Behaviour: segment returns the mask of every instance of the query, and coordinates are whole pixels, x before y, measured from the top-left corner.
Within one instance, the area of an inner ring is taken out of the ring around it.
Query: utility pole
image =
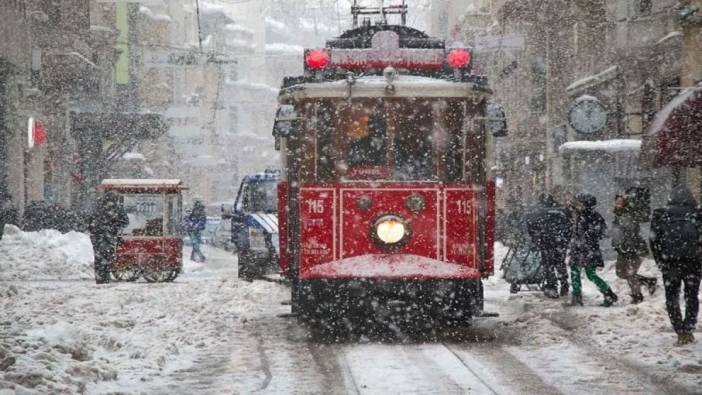
[[[200,11],[200,5],[199,0],[195,0],[196,8],[197,25],[198,31],[198,39],[199,49],[201,53],[202,51],[202,37],[201,32]]]

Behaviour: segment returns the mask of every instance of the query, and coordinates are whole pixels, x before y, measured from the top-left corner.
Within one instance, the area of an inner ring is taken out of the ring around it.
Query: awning
[[[132,139],[152,139],[157,138],[167,132],[168,126],[162,114],[150,113],[105,112],[74,112],[71,114],[72,122],[72,130],[74,135],[86,132],[86,131],[92,135],[98,135],[110,140],[119,140],[127,138]]]
[[[610,140],[582,141],[575,141],[564,143],[557,149],[561,155],[567,155],[575,153],[596,152],[599,154],[603,152],[608,153],[638,153],[641,145],[641,141],[633,139],[614,139]]]
[[[657,167],[664,166],[680,166],[689,167],[702,166],[702,83],[696,87],[685,89],[661,110],[657,114],[652,123],[642,138],[641,158],[643,163],[647,163]]]
[[[96,155],[99,151],[104,158],[100,159],[110,162],[120,159],[125,153],[130,151],[140,140],[155,139],[168,132],[168,125],[162,115],[154,113],[102,112],[71,112],[71,133],[81,147],[81,155],[90,152]],[[94,148],[100,146],[99,150]]]
[[[72,52],[50,53],[44,55],[42,71],[44,83],[56,89],[61,89],[67,91],[80,91],[95,92],[99,90],[99,86],[102,70],[101,68],[79,52],[74,51]]]

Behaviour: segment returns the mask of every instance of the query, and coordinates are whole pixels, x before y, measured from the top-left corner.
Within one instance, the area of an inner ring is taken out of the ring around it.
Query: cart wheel
[[[135,281],[140,277],[141,273],[140,269],[134,268],[127,268],[129,269],[115,270],[111,271],[112,278],[116,281],[124,281],[131,282]]]
[[[170,270],[146,270],[143,274],[144,279],[148,282],[153,283],[160,282],[173,281],[169,279],[172,275]]]
[[[179,273],[179,271],[177,270],[171,270],[169,275],[166,281],[168,282],[172,282],[173,281],[178,277]]]

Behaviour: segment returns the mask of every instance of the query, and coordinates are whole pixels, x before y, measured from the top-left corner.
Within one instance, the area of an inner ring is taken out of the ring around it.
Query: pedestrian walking
[[[91,235],[91,240],[94,253],[94,264],[96,283],[101,284],[108,283],[110,278],[110,265],[115,255],[115,249],[122,229],[128,225],[129,221],[128,217],[121,203],[118,195],[108,190],[98,201],[94,212],[91,216],[88,223],[88,229]]]
[[[18,225],[18,213],[16,209],[12,206],[12,196],[8,193],[4,192],[0,194],[0,240],[3,238],[4,228],[6,224]]]
[[[564,208],[560,206],[551,194],[540,195],[539,204],[536,209],[527,216],[526,221],[527,230],[533,244],[540,251],[545,280],[544,294],[552,299],[567,295],[569,291],[568,278],[568,272],[565,264],[567,248],[572,235],[572,223],[569,212]],[[560,281],[560,293],[558,287]]]
[[[654,258],[662,273],[665,288],[666,308],[672,325],[678,337],[677,345],[685,345],[694,342],[693,332],[696,325],[699,308],[698,294],[702,275],[702,266],[699,246],[702,222],[702,218],[695,199],[687,188],[683,187],[674,188],[666,208],[654,209],[651,222],[651,234],[650,245]],[[685,316],[683,320],[679,301],[680,291],[684,285]]]
[[[613,247],[617,253],[616,267],[616,273],[618,277],[627,281],[630,291],[631,303],[636,304],[642,302],[644,298],[641,289],[642,284],[646,286],[651,295],[655,292],[657,281],[655,277],[648,277],[638,274],[642,261],[642,256],[648,255],[648,249],[645,241],[640,234],[640,224],[643,216],[638,213],[642,210],[636,204],[636,199],[628,194],[616,196],[615,200],[613,229],[611,235]]]
[[[597,202],[595,196],[588,194],[578,194],[574,202],[575,214],[575,226],[574,233],[570,248],[570,263],[572,290],[572,296],[571,305],[583,305],[581,278],[581,268],[585,271],[586,276],[599,290],[604,295],[603,307],[610,307],[619,299],[606,282],[596,274],[596,268],[605,266],[599,242],[604,236],[606,229],[605,219],[595,209]]]
[[[206,258],[202,252],[201,248],[202,242],[202,232],[205,228],[207,219],[206,218],[205,208],[203,204],[200,200],[196,200],[194,204],[191,213],[187,216],[186,225],[187,231],[191,240],[192,246],[191,260],[196,261],[205,262]]]

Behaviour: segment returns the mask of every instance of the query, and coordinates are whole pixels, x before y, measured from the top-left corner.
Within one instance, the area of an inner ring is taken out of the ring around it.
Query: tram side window
[[[432,108],[428,105],[411,105],[400,109],[402,111],[398,121],[398,129],[395,139],[395,180],[430,180],[433,176],[433,147],[432,143],[433,125]]]

